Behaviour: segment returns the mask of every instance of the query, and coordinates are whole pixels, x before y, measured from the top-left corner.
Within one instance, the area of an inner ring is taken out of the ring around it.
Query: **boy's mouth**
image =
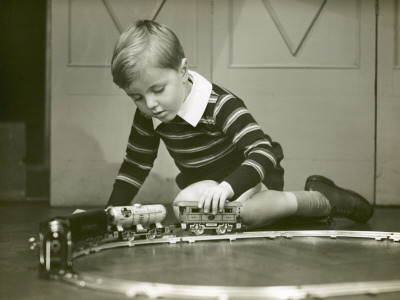
[[[155,112],[153,113],[155,117],[161,117],[167,112],[163,111],[159,111],[161,112]]]

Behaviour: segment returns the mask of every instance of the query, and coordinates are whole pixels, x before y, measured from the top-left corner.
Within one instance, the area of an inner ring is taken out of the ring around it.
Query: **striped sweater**
[[[244,192],[261,182],[265,183],[269,189],[283,190],[283,170],[279,163],[283,157],[280,145],[273,142],[262,130],[248,110],[241,99],[225,89],[213,84],[211,94],[204,112],[195,128],[179,116],[167,123],[161,123],[158,127],[154,128],[152,119],[147,118],[137,110],[135,114],[124,159],[114,184],[112,193],[107,206],[129,205],[137,193],[152,168],[157,155],[160,139],[162,139],[180,172],[175,180],[181,189],[195,182],[208,179],[220,182],[225,181],[230,184],[234,192],[234,200]]]

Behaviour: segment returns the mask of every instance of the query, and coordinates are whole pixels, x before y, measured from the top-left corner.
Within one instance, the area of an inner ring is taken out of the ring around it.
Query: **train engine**
[[[51,274],[57,274],[61,272],[68,271],[72,269],[73,250],[81,243],[95,237],[100,237],[107,233],[107,219],[104,210],[91,210],[82,213],[65,216],[56,217],[40,223],[39,230],[39,239],[36,243],[39,249],[39,275],[42,277],[47,277]]]
[[[123,240],[133,240],[137,237],[145,237],[149,239],[154,239],[155,237],[159,237],[164,233],[169,233],[170,231],[169,227],[164,227],[162,224],[166,218],[167,212],[165,206],[159,204],[155,205],[147,205],[135,204],[132,206],[128,206],[108,207],[106,210],[109,226],[111,226],[111,230],[117,230]]]
[[[203,234],[205,230],[214,230],[218,234],[224,234],[227,232],[231,232],[234,228],[240,230],[242,227],[240,215],[242,204],[238,202],[227,202],[222,212],[220,212],[215,215],[211,213],[204,213],[203,209],[198,208],[198,201],[176,201],[173,205],[179,208],[179,217],[182,229],[185,229],[197,235]]]

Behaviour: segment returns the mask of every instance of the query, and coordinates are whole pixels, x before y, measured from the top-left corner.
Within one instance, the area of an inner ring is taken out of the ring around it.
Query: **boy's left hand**
[[[234,194],[233,190],[229,183],[225,182],[222,182],[218,185],[213,187],[209,187],[204,190],[203,191],[200,197],[198,205],[199,209],[204,207],[204,213],[209,213],[211,210],[213,214],[217,214],[218,211],[222,211],[226,200],[232,198]]]

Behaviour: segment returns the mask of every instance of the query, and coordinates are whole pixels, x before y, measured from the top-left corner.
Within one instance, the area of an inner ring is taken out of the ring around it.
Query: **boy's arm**
[[[119,206],[130,205],[131,202],[136,195],[139,189],[148,175],[152,167],[157,154],[159,143],[159,136],[154,133],[153,124],[151,119],[146,119],[137,109],[134,119],[130,134],[125,157],[115,181],[111,195],[107,204],[107,206]]]
[[[271,143],[266,137],[266,135],[245,106],[242,100],[232,95],[228,94],[220,97],[215,108],[215,117],[217,126],[221,127],[224,133],[228,136],[239,151],[243,152],[245,159],[241,165],[233,172],[222,180],[226,182],[232,187],[235,196],[239,196],[246,191],[261,182],[277,165],[277,160],[273,152]]]

